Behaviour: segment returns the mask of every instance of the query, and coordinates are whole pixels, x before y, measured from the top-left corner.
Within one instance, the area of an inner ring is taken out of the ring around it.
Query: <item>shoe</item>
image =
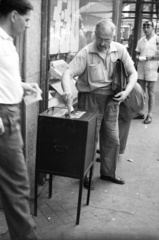
[[[100,159],[101,158],[96,158],[96,162],[101,162]]]
[[[87,189],[89,189],[89,179],[90,178],[86,177],[84,178],[84,182],[83,186]],[[94,190],[94,184],[92,179],[90,190]]]
[[[137,115],[137,116],[132,119],[144,119],[145,118],[144,114],[140,114],[142,113],[138,114]]]
[[[142,122],[145,124],[150,124],[152,121],[152,117],[151,116],[147,116],[145,120]]]
[[[97,148],[96,153],[100,154],[100,150],[98,149]]]
[[[119,150],[119,154],[124,154],[125,152],[125,150]]]
[[[101,174],[100,179],[112,182],[118,184],[123,184],[126,182],[122,179],[117,177],[111,177],[102,175]]]

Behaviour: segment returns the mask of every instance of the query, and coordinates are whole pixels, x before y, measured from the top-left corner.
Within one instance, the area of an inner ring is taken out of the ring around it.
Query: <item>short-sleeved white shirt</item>
[[[13,43],[13,39],[1,28],[0,29],[0,104],[17,104],[21,102],[23,95],[23,90],[21,82],[20,72],[19,65],[19,57],[15,47]]]
[[[151,81],[157,81],[158,75],[157,71],[158,65],[158,61],[150,60],[148,61],[139,61],[138,64],[138,79],[142,80]],[[157,50],[157,43],[158,41],[156,33],[151,39],[147,40],[145,36],[140,39],[137,44],[136,51],[140,53],[140,56],[147,56],[145,57],[153,56],[156,54]]]

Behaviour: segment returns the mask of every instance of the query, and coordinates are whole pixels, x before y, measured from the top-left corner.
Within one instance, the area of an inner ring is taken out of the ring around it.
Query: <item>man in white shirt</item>
[[[136,56],[138,60],[138,68],[137,66],[138,72],[138,81],[139,83],[142,87],[146,94],[146,90],[147,88],[148,96],[148,113],[144,121],[144,124],[148,124],[151,123],[152,119],[152,111],[155,101],[155,91],[154,93],[155,88],[155,84],[157,80],[158,76],[157,70],[158,68],[158,43],[159,45],[158,36],[155,34],[154,29],[154,23],[150,21],[147,21],[143,23],[143,29],[145,36],[140,39],[137,44],[136,50],[137,54]],[[136,118],[137,119],[144,119],[144,115],[141,111]]]
[[[24,90],[25,91],[35,93],[40,90],[37,83],[22,83],[19,68],[19,57],[13,42],[14,37],[24,32],[26,25],[30,18],[30,13],[33,8],[31,4],[28,0],[1,0],[0,3],[0,190],[3,208],[7,223],[11,239],[12,240],[35,240],[39,239],[36,231],[36,227],[30,213],[29,201],[30,193],[30,186],[28,174],[23,152],[23,143],[20,126],[20,110],[19,105],[22,100]]]

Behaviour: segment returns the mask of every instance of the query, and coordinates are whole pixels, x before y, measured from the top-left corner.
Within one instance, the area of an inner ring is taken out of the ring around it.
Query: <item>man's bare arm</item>
[[[72,79],[74,76],[70,69],[68,67],[64,73],[61,80],[61,84],[64,94],[63,92],[63,96],[66,106],[67,104],[68,110],[68,112],[71,113],[72,106],[73,102],[73,97],[71,87],[71,83]]]

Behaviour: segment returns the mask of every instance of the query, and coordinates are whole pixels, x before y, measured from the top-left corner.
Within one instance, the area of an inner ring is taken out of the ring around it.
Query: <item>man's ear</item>
[[[18,12],[14,10],[10,13],[10,19],[13,24],[16,20]]]

